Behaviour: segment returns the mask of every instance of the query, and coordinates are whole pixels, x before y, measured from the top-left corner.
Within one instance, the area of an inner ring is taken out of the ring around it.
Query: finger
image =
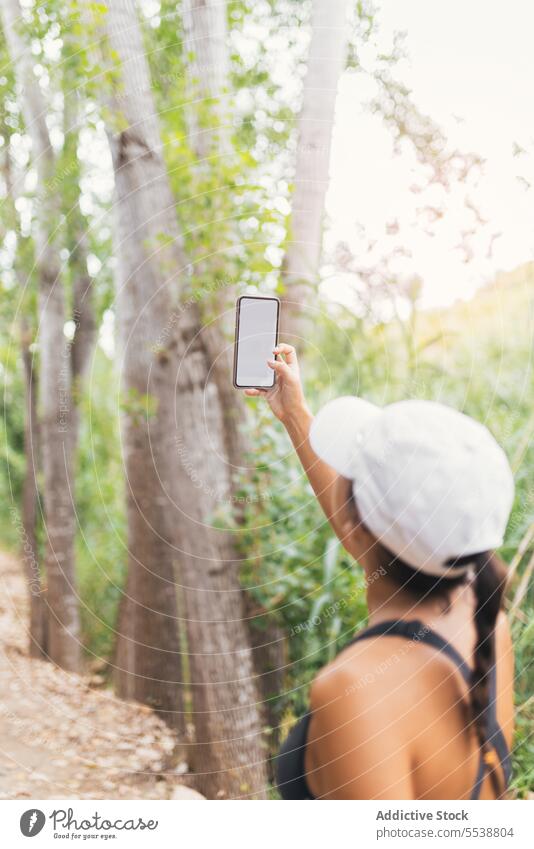
[[[254,397],[266,395],[266,390],[254,388],[248,388],[244,390],[244,394],[250,397]]]
[[[292,346],[285,343],[281,343],[275,347],[273,353],[278,354],[283,354],[286,360],[289,365],[295,364],[297,362],[297,358],[296,349]]]
[[[281,376],[287,376],[291,375],[291,370],[289,366],[285,361],[281,360],[270,360],[266,362],[270,368],[277,374]]]

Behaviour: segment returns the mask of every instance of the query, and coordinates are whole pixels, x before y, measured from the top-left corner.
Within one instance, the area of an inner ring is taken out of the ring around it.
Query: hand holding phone
[[[243,296],[238,299],[236,306],[236,329],[234,353],[234,376],[233,380],[235,388],[257,388],[268,389],[273,387],[275,380],[275,373],[268,365],[268,361],[274,359],[273,351],[278,342],[278,334],[280,307],[280,300],[275,297]]]

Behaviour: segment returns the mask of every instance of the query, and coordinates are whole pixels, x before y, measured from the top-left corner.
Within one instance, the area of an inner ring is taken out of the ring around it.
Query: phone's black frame
[[[275,301],[277,305],[275,340],[275,345],[278,345],[279,326],[280,314],[280,299],[275,296],[266,296],[242,295],[237,299],[236,306],[236,319],[234,345],[233,383],[235,389],[258,388],[268,389],[273,387],[275,383],[275,374],[273,370],[273,380],[271,385],[259,387],[255,385],[243,385],[237,383],[237,365],[239,349],[239,330],[241,303],[244,299],[268,301]]]

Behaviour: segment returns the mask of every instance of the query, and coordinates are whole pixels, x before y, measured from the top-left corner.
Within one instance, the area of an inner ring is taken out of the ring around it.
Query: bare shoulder
[[[312,714],[308,743],[307,767],[314,794],[323,798],[367,799],[372,798],[413,798],[406,732],[406,713],[413,709],[413,689],[405,686],[405,677],[412,662],[408,654],[402,654],[406,642],[396,637],[369,639],[349,647],[319,673],[312,685],[310,703]]]
[[[414,650],[414,642],[395,636],[378,637],[356,643],[342,651],[336,658],[319,672],[312,685],[310,694],[311,710],[323,708],[335,701],[344,700],[356,700],[361,704],[371,702],[376,706],[383,702],[383,696],[389,697],[392,692],[398,694],[399,700],[403,700],[407,691],[406,681],[416,677],[421,665],[420,653]]]

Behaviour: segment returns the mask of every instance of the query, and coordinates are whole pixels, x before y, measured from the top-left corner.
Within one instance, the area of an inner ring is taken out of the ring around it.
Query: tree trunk
[[[72,410],[70,352],[63,330],[65,322],[63,293],[59,277],[59,266],[54,267],[48,259],[41,266],[39,271],[40,283],[41,421],[42,434],[41,443],[43,465],[46,545],[45,564],[47,579],[47,599],[49,614],[48,652],[51,659],[60,666],[71,671],[80,671],[81,660],[80,651],[78,600],[74,567],[74,547],[75,529],[74,496],[72,469],[72,447],[71,416]],[[42,245],[38,253],[43,256]]]
[[[72,191],[66,192],[63,213],[65,217],[66,242],[69,253],[69,271],[72,282],[72,317],[75,327],[70,352],[72,387],[72,405],[70,429],[72,440],[71,450],[74,464],[76,465],[80,426],[80,407],[85,380],[97,339],[97,326],[94,305],[93,282],[87,268],[88,245],[87,222],[80,209],[80,164],[78,160],[78,92],[73,81],[66,72],[63,92],[64,102],[63,122],[64,126],[64,141],[61,165],[65,172],[71,174]],[[73,47],[68,41],[67,57],[71,58]]]
[[[154,706],[173,727],[183,730],[182,679],[173,560],[175,532],[172,514],[173,398],[173,373],[168,358],[160,351],[154,350],[170,313],[170,291],[158,268],[160,258],[151,259],[146,244],[155,238],[157,224],[150,194],[160,191],[158,184],[162,177],[161,160],[154,148],[150,148],[126,129],[111,138],[118,208],[119,270],[117,281],[117,314],[120,345],[119,361],[123,415],[123,454],[126,473],[128,530],[129,614],[135,651],[134,682],[126,686],[136,699]]]
[[[230,533],[213,527],[213,514],[221,499],[229,497],[229,483],[220,406],[215,385],[209,380],[210,370],[196,305],[170,311],[170,276],[185,267],[178,237],[172,194],[161,155],[159,135],[139,25],[131,2],[116,0],[108,6],[108,30],[112,47],[122,66],[121,118],[128,128],[110,136],[117,185],[122,286],[118,298],[123,353],[122,374],[125,386],[156,398],[155,411],[146,421],[142,413],[146,404],[139,404],[135,419],[130,411],[125,420],[126,462],[129,480],[130,552],[159,575],[165,552],[156,550],[175,531],[182,589],[187,615],[187,634],[195,732],[193,759],[200,790],[209,797],[264,794],[266,774],[252,657],[243,618],[242,600]],[[157,511],[153,504],[156,479],[164,484],[158,492],[174,494],[175,508],[171,524],[156,537],[149,529],[166,515],[161,502]],[[146,603],[151,581],[145,580],[143,599]],[[142,579],[148,570],[137,568]],[[132,494],[140,495],[134,506]]]
[[[79,433],[78,410],[81,393],[96,342],[97,328],[94,303],[92,279],[87,270],[88,244],[88,223],[80,208],[80,188],[81,176],[78,158],[79,126],[78,90],[74,87],[75,81],[66,75],[63,94],[64,102],[63,125],[64,123],[63,168],[71,177],[72,190],[66,193],[65,209],[67,245],[69,252],[69,269],[72,280],[72,317],[75,325],[75,329],[71,347],[71,360],[74,406],[73,436],[76,450]],[[68,59],[75,48],[69,40]]]
[[[75,267],[76,271],[73,294],[73,318],[75,325],[75,330],[72,347],[72,373],[76,394],[80,393],[95,346],[97,328],[93,300],[92,279],[87,272],[86,263],[87,254],[86,241],[86,236],[83,230],[78,230],[75,239],[75,245],[72,252],[76,255]]]
[[[123,458],[126,473],[128,536],[128,577],[119,618],[120,631],[115,656],[118,667],[115,679],[119,695],[128,696],[153,706],[169,724],[184,733],[182,673],[174,565],[177,538],[175,510],[172,499],[176,462],[174,443],[174,368],[166,351],[165,332],[173,308],[169,275],[179,269],[181,262],[173,264],[176,254],[165,240],[176,238],[174,206],[161,153],[159,131],[152,100],[150,81],[135,9],[127,0],[116,0],[108,5],[106,24],[111,47],[120,61],[120,99],[112,105],[126,129],[108,128],[116,185],[118,275],[116,300],[122,409]]]
[[[229,87],[229,74],[227,16],[226,2],[219,0],[183,0],[181,9],[184,32],[184,53],[188,58],[186,73],[188,97],[186,109],[188,140],[196,156],[195,171],[200,176],[216,167],[219,160],[224,164],[232,154],[229,127],[230,116],[228,107]],[[223,416],[226,451],[233,474],[244,470],[247,446],[242,432],[246,411],[241,394],[236,392],[232,384],[233,348],[230,335],[234,328],[234,311],[235,291],[233,287],[224,287],[206,296],[201,307],[201,319],[206,319],[203,329],[203,338],[210,364],[210,375],[218,390]],[[213,267],[213,263],[201,257],[194,257],[193,274],[197,279],[210,275],[215,281],[223,269]],[[223,237],[219,229],[218,242]]]
[[[264,718],[270,731],[268,737],[269,748],[273,752],[277,751],[280,741],[279,725],[281,717],[277,702],[286,685],[286,672],[289,662],[287,635],[285,629],[275,619],[274,613],[257,604],[249,593],[244,592],[244,602],[247,624],[253,652],[254,666],[258,679],[262,700]]]
[[[229,156],[231,152],[228,128],[229,110],[227,101],[229,88],[226,4],[212,0],[184,0],[182,7],[185,35],[186,54],[192,58],[188,69],[189,91],[188,134],[197,157],[199,172],[209,166],[210,158],[217,152],[220,156]],[[235,292],[233,288],[215,293],[208,305],[216,313],[206,325],[203,332],[213,380],[217,387],[222,413],[225,448],[230,470],[230,484],[247,469],[246,458],[250,448],[245,432],[246,410],[241,393],[237,393],[232,385],[233,347],[228,341],[229,333],[233,332]],[[278,718],[274,709],[273,695],[283,688],[286,637],[283,629],[270,621],[271,614],[264,609],[258,618],[256,604],[245,591],[243,601],[255,672],[262,699],[264,720],[273,729],[271,741],[276,745]],[[199,102],[203,104],[203,114],[209,118],[201,128],[196,117]],[[193,266],[196,272],[205,273],[201,260]],[[248,612],[254,609],[256,613],[253,622]]]
[[[188,93],[188,138],[197,158],[196,167],[199,173],[212,166],[214,156],[227,158],[232,152],[229,129],[229,72],[226,3],[219,0],[183,0],[182,13],[185,36],[185,54],[191,58],[187,67]],[[246,407],[241,393],[236,392],[232,382],[233,348],[231,341],[235,317],[235,289],[231,287],[218,291],[209,299],[203,313],[212,312],[202,331],[210,366],[211,377],[217,388],[222,415],[225,455],[228,459],[231,493],[234,481],[246,471],[250,446],[245,434]],[[283,688],[286,648],[285,631],[272,621],[272,614],[264,609],[259,616],[254,600],[244,591],[244,606],[255,671],[264,707],[264,719],[271,728],[276,729],[278,723],[272,697]],[[194,263],[194,273],[206,276],[205,263],[202,258]],[[200,103],[204,120],[201,127],[198,117]],[[257,611],[253,622],[249,615],[250,610]],[[272,739],[276,745],[277,733],[273,730]],[[234,514],[238,507],[233,504]]]
[[[298,135],[292,206],[287,247],[282,273],[285,290],[281,313],[281,339],[298,347],[302,339],[306,340],[316,315],[314,309],[307,309],[307,305],[316,303],[319,264],[322,246],[324,205],[329,173],[330,150],[338,81],[345,65],[348,37],[347,0],[313,0],[311,38],[301,111],[298,120]]]
[[[25,469],[22,492],[21,518],[22,522],[21,557],[28,586],[30,619],[29,624],[29,654],[33,657],[46,657],[47,625],[45,601],[39,563],[39,554],[37,540],[37,511],[38,491],[37,476],[39,465],[39,431],[37,405],[38,381],[35,358],[31,348],[34,337],[34,332],[25,311],[24,294],[28,282],[23,274],[16,255],[14,264],[21,295],[19,307],[21,314],[19,323],[21,358],[23,367],[25,412],[24,419],[24,445]],[[8,204],[5,217],[13,219],[9,224],[18,232],[18,222],[16,210],[16,202],[18,195],[13,177],[8,141],[4,146],[4,156],[3,169]]]
[[[200,161],[215,151],[220,157],[231,153],[230,137],[228,124],[229,112],[226,102],[228,95],[229,72],[227,20],[226,2],[215,0],[183,0],[181,9],[184,32],[184,53],[187,58],[187,72],[189,95],[187,109],[188,136],[192,147]],[[203,113],[204,120],[199,120],[199,113]]]
[[[32,67],[31,53],[20,34],[21,15],[18,0],[3,0],[2,11],[5,36],[20,88],[26,128],[32,142],[32,152],[39,179],[39,191],[36,236],[37,265],[39,285],[39,343],[41,358],[40,396],[41,416],[41,444],[43,461],[46,545],[45,564],[48,584],[47,599],[49,614],[48,653],[53,662],[71,671],[79,671],[81,662],[79,635],[79,617],[74,565],[75,514],[72,481],[72,443],[70,431],[70,418],[72,409],[70,353],[64,333],[65,314],[63,289],[61,284],[59,255],[52,236],[57,222],[57,206],[54,192],[49,189],[56,165],[46,122],[46,107]]]
[[[194,766],[199,790],[209,798],[233,798],[241,796],[263,797],[266,782],[265,751],[261,730],[261,714],[249,635],[244,619],[243,599],[231,533],[214,526],[214,513],[230,496],[230,477],[225,451],[222,416],[216,386],[206,382],[209,362],[198,335],[180,364],[178,376],[179,398],[176,447],[181,460],[180,478],[177,482],[181,493],[188,487],[193,497],[189,498],[181,521],[181,548],[184,553],[181,572],[186,609],[193,710],[196,739]]]
[[[121,595],[117,617],[116,632],[117,636],[114,647],[113,666],[113,677],[116,693],[122,698],[132,700],[136,697],[135,687],[136,681],[135,675],[136,665],[136,649],[133,630],[133,580],[135,576],[135,569],[128,569],[125,586]]]

